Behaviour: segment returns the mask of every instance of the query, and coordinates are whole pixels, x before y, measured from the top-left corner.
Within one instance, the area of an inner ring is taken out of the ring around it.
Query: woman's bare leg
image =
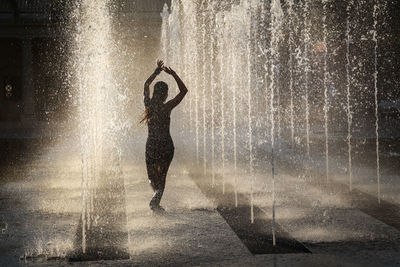
[[[150,202],[150,208],[159,207],[160,202],[164,192],[166,182],[166,178],[167,174],[170,164],[170,162],[166,163],[157,164],[156,171],[155,192],[151,201]]]
[[[156,164],[152,164],[146,163],[147,170],[149,182],[154,192],[156,190],[157,174],[157,166]]]

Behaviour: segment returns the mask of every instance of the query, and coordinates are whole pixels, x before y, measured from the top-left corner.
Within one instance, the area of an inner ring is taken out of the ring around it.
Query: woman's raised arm
[[[163,70],[167,73],[173,76],[178,85],[179,91],[178,95],[176,96],[171,100],[166,103],[167,107],[171,110],[174,108],[181,102],[188,91],[187,87],[185,85],[178,75],[177,75],[175,71],[170,68],[166,67],[163,67]]]
[[[157,63],[157,67],[156,69],[153,73],[146,81],[144,85],[144,103],[146,107],[150,105],[150,85],[154,80],[161,72],[162,71],[164,66],[162,65],[164,64],[162,60],[158,60]]]

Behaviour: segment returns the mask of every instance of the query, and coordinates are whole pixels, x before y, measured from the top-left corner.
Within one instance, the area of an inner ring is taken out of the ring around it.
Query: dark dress
[[[151,117],[148,123],[148,138],[146,144],[146,150],[145,154],[146,158],[146,162],[149,180],[154,191],[153,197],[149,204],[151,209],[158,209],[165,188],[167,171],[174,155],[174,145],[169,131],[170,125],[170,111],[165,104],[161,104],[155,108],[147,105],[148,109],[154,108],[154,112]],[[157,172],[162,172],[158,174]]]
[[[148,123],[148,138],[146,144],[146,164],[167,164],[171,163],[174,153],[174,145],[170,133],[170,112],[165,104],[161,104],[160,106],[156,107],[148,107],[150,108],[154,108],[154,112],[151,119]]]

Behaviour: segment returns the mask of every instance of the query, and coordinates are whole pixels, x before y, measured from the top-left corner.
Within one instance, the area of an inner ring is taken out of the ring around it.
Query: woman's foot
[[[158,205],[156,206],[150,206],[151,210],[155,213],[161,213],[165,212],[165,210],[162,206]]]
[[[163,192],[163,190],[155,190],[154,194],[149,204],[150,208],[152,209],[156,208],[160,206],[160,203]]]

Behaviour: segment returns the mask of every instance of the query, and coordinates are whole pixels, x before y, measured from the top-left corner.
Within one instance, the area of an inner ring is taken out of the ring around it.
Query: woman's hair
[[[153,93],[149,106],[145,107],[144,115],[142,121],[141,119],[140,123],[144,122],[149,123],[149,122],[156,112],[159,107],[163,104],[166,99],[168,92],[168,86],[165,82],[161,81],[159,81],[154,85],[154,89]]]

